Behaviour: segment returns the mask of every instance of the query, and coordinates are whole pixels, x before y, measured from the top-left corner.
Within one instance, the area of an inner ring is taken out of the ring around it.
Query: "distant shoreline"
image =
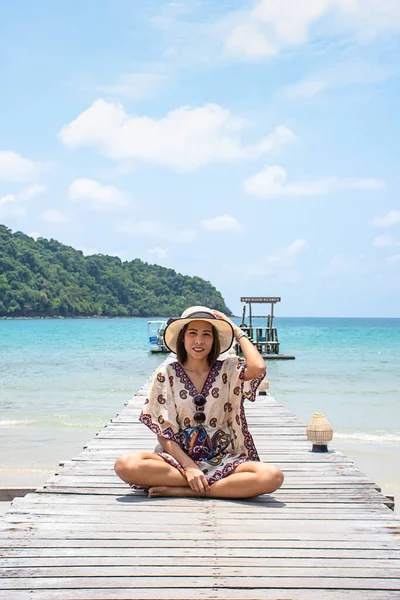
[[[91,319],[119,319],[123,318],[130,319],[166,319],[171,318],[171,315],[166,316],[154,315],[144,315],[140,316],[126,315],[117,315],[113,316],[101,315],[89,315],[67,316],[43,316],[34,315],[30,316],[0,316],[0,320],[66,320]],[[359,319],[360,320],[372,319],[379,320],[399,320],[400,316],[393,317],[371,316],[348,317],[342,316],[297,316],[275,315],[273,319],[312,319],[351,320]],[[229,318],[241,319],[241,315],[236,315],[230,314]],[[265,318],[254,315],[253,319]],[[173,318],[180,316],[178,315],[172,315]]]
[[[166,320],[172,316],[170,315],[166,316],[154,315],[132,316],[134,315],[117,315],[113,316],[101,315],[94,315],[86,316],[88,315],[68,316],[33,316],[20,316],[16,317],[0,316],[0,320],[29,320],[33,319],[38,320],[61,320],[94,319],[116,319],[120,318],[135,319],[143,319],[141,318],[150,319]],[[228,315],[232,318],[240,318],[239,316],[233,315]],[[173,317],[179,317],[179,315],[173,315]]]
[[[92,315],[88,316],[84,315],[74,316],[20,316],[16,317],[0,316],[0,320],[29,320],[33,319],[38,320],[51,320],[49,319],[58,320],[81,319],[104,319],[127,318],[137,319],[140,318],[158,318],[163,319],[169,317],[137,316],[124,315],[114,316],[106,316]]]

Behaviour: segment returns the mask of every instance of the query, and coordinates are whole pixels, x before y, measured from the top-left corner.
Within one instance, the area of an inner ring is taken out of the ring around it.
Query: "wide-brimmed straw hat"
[[[232,326],[226,321],[215,316],[209,308],[201,306],[194,306],[188,308],[182,313],[181,317],[170,319],[164,332],[164,340],[165,344],[172,352],[177,353],[177,341],[179,333],[184,326],[194,320],[201,320],[206,321],[212,324],[218,332],[221,348],[221,354],[229,349],[233,342],[234,334]]]

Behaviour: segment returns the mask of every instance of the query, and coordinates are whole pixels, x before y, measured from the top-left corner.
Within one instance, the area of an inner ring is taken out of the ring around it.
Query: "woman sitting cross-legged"
[[[245,498],[273,492],[283,484],[283,474],[278,467],[260,462],[252,437],[248,430],[244,409],[244,399],[254,401],[257,389],[265,374],[265,363],[258,351],[240,329],[223,313],[203,307],[190,307],[179,318],[170,320],[164,333],[165,345],[177,355],[177,361],[162,366],[153,381],[139,419],[158,436],[159,445],[154,453],[144,452],[119,457],[115,464],[115,470],[119,477],[134,487],[147,489],[149,497],[164,496],[234,498]],[[235,336],[246,360],[233,355],[223,360],[217,358],[231,347]]]

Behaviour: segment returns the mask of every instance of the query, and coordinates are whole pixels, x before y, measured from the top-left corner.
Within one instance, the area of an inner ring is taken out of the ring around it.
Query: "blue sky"
[[[16,1],[12,3],[0,2],[0,69],[2,84],[0,99],[0,223],[33,236],[52,237],[85,252],[118,255],[124,260],[139,258],[211,281],[222,293],[231,310],[240,313],[240,295],[281,295],[277,316],[367,316],[400,317],[400,147],[399,93],[400,89],[400,4],[395,0],[350,0],[160,1],[96,0],[64,3]]]

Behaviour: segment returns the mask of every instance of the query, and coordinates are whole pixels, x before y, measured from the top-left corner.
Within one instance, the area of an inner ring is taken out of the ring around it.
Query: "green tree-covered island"
[[[35,240],[21,232],[15,232],[0,224],[0,317],[46,317],[133,316],[137,317],[174,316],[181,314],[184,309],[191,305],[206,305],[231,314],[220,293],[209,282],[197,277],[184,276],[171,269],[146,263],[139,259],[123,262],[120,258],[101,254],[86,256],[80,251],[52,239],[39,238]]]

